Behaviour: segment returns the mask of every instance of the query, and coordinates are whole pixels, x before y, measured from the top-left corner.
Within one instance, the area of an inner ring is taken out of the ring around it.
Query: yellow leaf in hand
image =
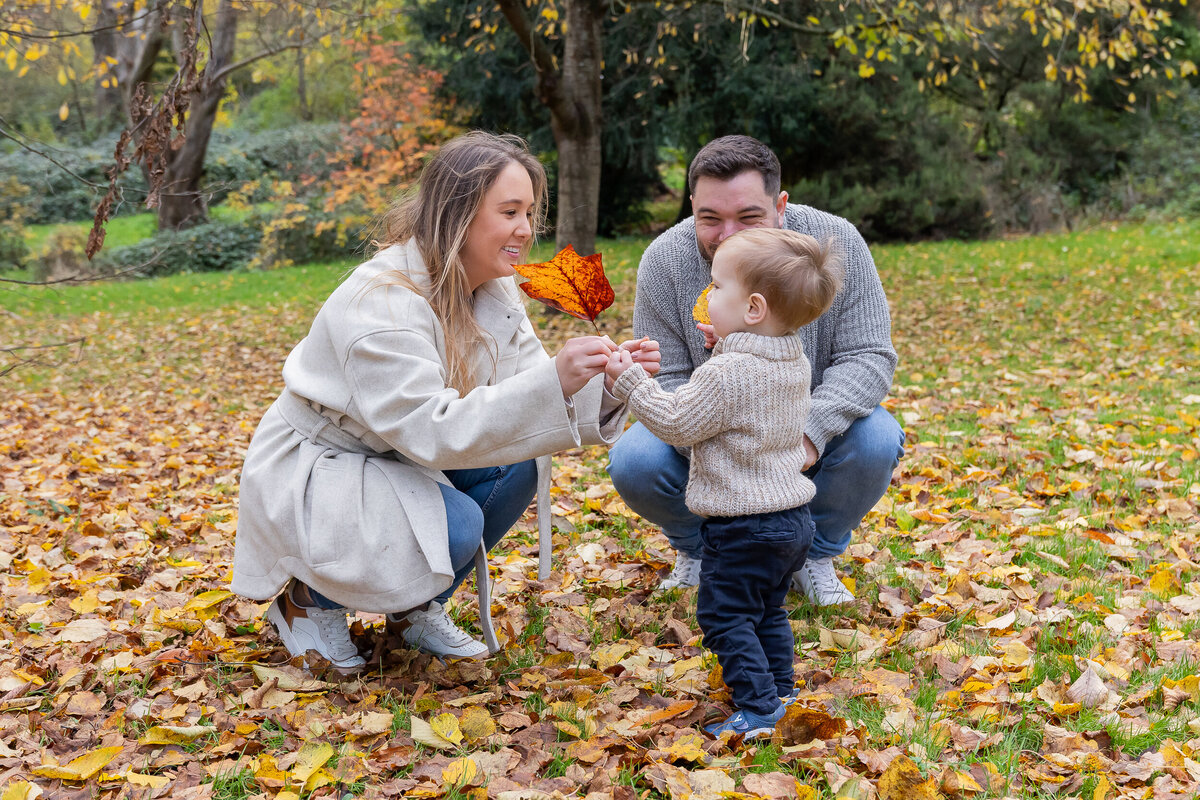
[[[693,308],[693,318],[695,322],[705,324],[711,324],[711,319],[708,312],[708,304],[709,294],[714,285],[710,282],[697,299]]]

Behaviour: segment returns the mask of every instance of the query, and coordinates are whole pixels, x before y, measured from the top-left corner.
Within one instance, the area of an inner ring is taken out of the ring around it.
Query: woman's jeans
[[[853,531],[886,491],[893,472],[903,454],[904,433],[892,416],[880,405],[873,413],[854,422],[847,431],[829,441],[820,460],[805,473],[814,483],[818,492],[809,507],[816,530],[807,560],[838,556],[847,548]],[[674,549],[694,557],[702,557],[700,530],[702,519],[688,510],[685,504],[689,459],[653,435],[639,422],[627,430],[610,452],[608,472],[620,496],[629,507],[646,520],[660,526]]]
[[[443,605],[474,568],[474,556],[482,540],[489,551],[519,519],[534,497],[537,474],[535,459],[514,464],[489,468],[445,470],[444,474],[452,485],[439,484],[446,510],[450,560],[455,572],[452,585],[434,599]],[[310,588],[309,593],[317,606],[327,609],[340,608],[337,604]]]

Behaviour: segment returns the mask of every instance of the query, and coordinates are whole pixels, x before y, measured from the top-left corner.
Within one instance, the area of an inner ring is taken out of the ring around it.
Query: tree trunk
[[[112,0],[104,0],[97,4],[98,13],[96,29],[91,35],[93,51],[93,63],[98,66],[110,58],[118,61],[118,66],[106,67],[94,86],[94,100],[101,129],[124,119],[122,111],[124,106],[120,81],[118,34],[116,28],[120,18]]]
[[[558,203],[556,238],[559,249],[570,243],[583,255],[594,253],[598,218],[602,149],[602,29],[603,7],[594,0],[567,0],[566,7],[561,83],[563,102],[551,107],[552,115],[551,125],[558,152]]]
[[[238,19],[232,0],[221,0],[211,32],[211,49],[197,93],[191,100],[186,118],[184,142],[169,160],[163,180],[158,215],[159,230],[187,228],[207,220],[207,201],[200,189],[206,155],[217,113],[225,88],[228,73],[226,69],[233,61]]]
[[[304,46],[304,32],[300,31],[299,35],[301,44],[296,52],[297,64],[297,95],[300,118],[305,121],[311,121],[313,116],[308,97],[306,75],[306,50]]]
[[[563,27],[564,52],[560,67],[526,15],[523,0],[498,0],[502,13],[530,58],[537,73],[536,90],[539,100],[551,111],[551,125],[558,152],[559,177],[556,237],[559,248],[571,243],[581,255],[595,252],[601,170],[602,98],[601,82],[603,50],[602,27],[606,5],[600,0],[567,0]]]

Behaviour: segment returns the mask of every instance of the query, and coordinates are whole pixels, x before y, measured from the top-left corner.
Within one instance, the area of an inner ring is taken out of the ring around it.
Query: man
[[[853,531],[886,490],[893,471],[903,453],[904,432],[880,403],[890,388],[897,357],[891,343],[888,305],[870,251],[858,231],[846,220],[809,207],[788,203],[788,194],[780,190],[780,162],[769,148],[749,136],[726,136],[705,145],[692,162],[687,176],[694,214],[659,236],[646,250],[639,266],[634,316],[634,336],[648,336],[661,344],[661,368],[656,380],[669,391],[685,383],[694,369],[712,354],[691,315],[696,300],[711,280],[711,261],[717,246],[736,231],[753,227],[780,227],[805,233],[831,245],[844,260],[845,282],[831,309],[799,331],[812,369],[812,406],[805,437],[805,473],[818,488],[810,509],[817,531],[804,566],[792,578],[793,587],[817,605],[841,604],[855,599],[836,573],[832,560],[847,548]],[[613,446],[608,470],[619,493],[632,510],[661,527],[677,553],[674,568],[659,590],[698,584],[701,563],[700,520],[685,505],[689,453],[664,444],[638,422]]]

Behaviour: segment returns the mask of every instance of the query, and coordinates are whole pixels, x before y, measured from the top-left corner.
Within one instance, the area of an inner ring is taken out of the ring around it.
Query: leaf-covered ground
[[[548,582],[536,581],[536,522],[528,516],[492,560],[495,618],[507,648],[486,663],[442,663],[388,642],[377,618],[360,617],[354,634],[375,665],[357,680],[342,681],[292,665],[262,617],[263,608],[226,591],[236,519],[239,463],[254,425],[279,388],[279,365],[341,270],[269,275],[190,277],[141,286],[62,290],[31,302],[27,291],[0,297],[0,345],[86,340],[74,349],[23,350],[43,360],[6,376],[0,415],[0,796],[229,798],[314,796],[714,798],[718,797],[981,798],[993,797],[1190,798],[1200,793],[1200,333],[1200,224],[1182,223],[981,244],[953,243],[877,250],[902,360],[888,405],[909,432],[908,450],[888,494],[862,525],[841,564],[860,601],[839,610],[817,610],[791,598],[803,695],[772,742],[746,747],[704,736],[700,723],[727,712],[727,699],[694,621],[694,592],[650,593],[672,558],[663,536],[631,514],[606,480],[602,450],[569,451],[555,458],[555,566]],[[634,254],[612,269],[619,303],[600,320],[613,337],[628,333]],[[550,344],[590,325],[537,312]],[[468,626],[477,618],[469,585],[457,595],[453,613]],[[224,293],[239,281],[258,288],[242,295]],[[95,310],[70,312],[87,292]]]

